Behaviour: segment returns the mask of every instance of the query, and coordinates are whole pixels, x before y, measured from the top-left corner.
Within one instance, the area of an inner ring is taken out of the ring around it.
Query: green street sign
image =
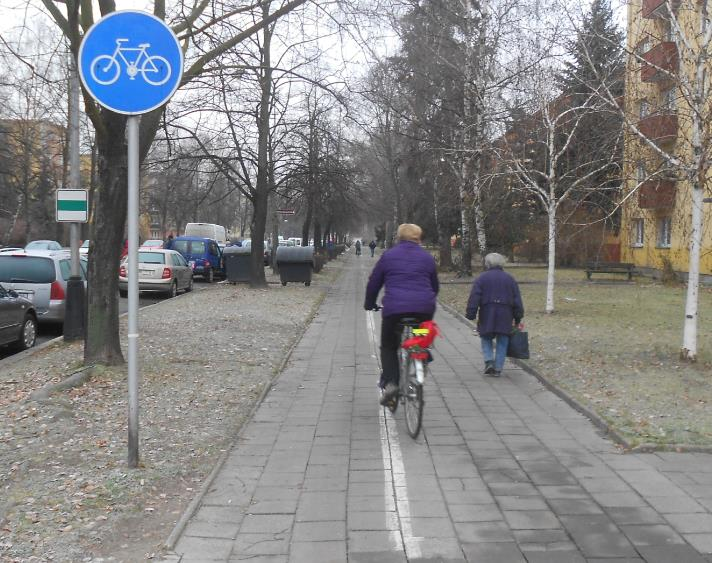
[[[88,194],[87,190],[68,189],[60,189],[56,191],[56,222],[80,222],[85,223],[88,219]]]

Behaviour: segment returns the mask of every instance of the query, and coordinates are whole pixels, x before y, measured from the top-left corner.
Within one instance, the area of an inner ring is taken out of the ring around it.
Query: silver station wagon
[[[69,251],[25,250],[0,254],[0,281],[6,290],[13,290],[21,297],[25,298],[32,303],[35,309],[39,323],[60,323],[64,322],[67,282],[71,275],[71,259]],[[86,260],[80,260],[80,274],[86,286]]]

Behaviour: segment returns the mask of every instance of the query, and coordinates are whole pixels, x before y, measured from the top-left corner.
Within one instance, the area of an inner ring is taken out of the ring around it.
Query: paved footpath
[[[613,443],[601,437],[591,423],[523,371],[508,364],[501,379],[483,377],[478,341],[466,326],[441,309],[435,317],[442,330],[425,393],[424,433],[414,442],[405,431],[402,408],[393,417],[378,406],[376,346],[380,318],[362,309],[365,284],[373,259],[346,257],[347,270],[330,292],[285,369],[242,434],[168,559],[185,563],[209,561],[250,561],[254,563],[331,563],[470,562],[493,563],[660,562],[689,563],[712,561],[712,456],[701,454],[619,454]]]

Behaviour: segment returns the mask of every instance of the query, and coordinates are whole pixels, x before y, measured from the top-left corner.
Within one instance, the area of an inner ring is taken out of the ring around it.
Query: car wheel
[[[188,286],[186,287],[185,292],[191,292],[193,289],[193,278],[191,275]]]
[[[167,293],[167,297],[170,298],[176,297],[177,293],[177,281],[175,280],[171,283],[171,287]]]
[[[128,291],[126,290],[121,290],[120,288],[119,293],[120,297],[124,298],[128,297]]]
[[[210,268],[204,276],[204,277],[208,283],[213,283],[214,281],[214,272],[212,268]]]
[[[35,345],[37,334],[37,322],[31,314],[25,316],[20,334],[20,337],[17,343],[17,348],[21,350],[29,349]]]

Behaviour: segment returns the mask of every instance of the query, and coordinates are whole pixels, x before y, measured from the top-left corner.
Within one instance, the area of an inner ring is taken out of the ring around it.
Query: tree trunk
[[[111,365],[124,363],[119,341],[118,310],[118,269],[124,238],[124,231],[127,215],[127,148],[124,135],[117,133],[125,131],[127,117],[102,110],[106,128],[97,132],[98,158],[98,173],[102,189],[97,190],[94,222],[91,227],[90,238],[93,242],[93,255],[88,264],[88,323],[84,359],[86,365],[100,363]]]
[[[694,362],[697,358],[698,295],[699,291],[700,257],[703,222],[703,192],[697,179],[693,184],[692,193],[692,209],[688,273],[687,290],[685,308],[685,317],[683,331],[683,341],[680,355],[682,359]]]
[[[270,133],[270,105],[272,93],[272,75],[270,49],[273,26],[267,25],[263,30],[263,39],[261,89],[261,97],[258,118],[258,166],[253,205],[253,216],[251,232],[252,241],[250,286],[254,288],[267,287],[264,268],[264,238],[270,189],[269,151]],[[269,13],[269,1],[263,5],[263,18]]]
[[[554,296],[555,274],[556,246],[556,206],[554,202],[549,201],[548,212],[548,265],[547,280],[546,303],[546,313],[550,314],[554,312]]]

